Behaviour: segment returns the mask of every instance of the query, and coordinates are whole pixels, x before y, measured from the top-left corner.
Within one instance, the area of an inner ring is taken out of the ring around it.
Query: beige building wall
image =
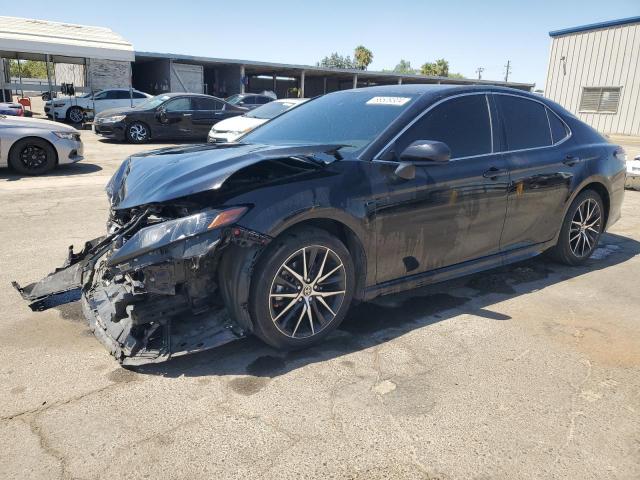
[[[584,121],[603,133],[610,134],[640,135],[640,22],[636,23],[566,34],[552,38],[551,50],[545,89],[545,96],[559,103]],[[621,87],[617,113],[591,113],[579,112],[583,87]]]

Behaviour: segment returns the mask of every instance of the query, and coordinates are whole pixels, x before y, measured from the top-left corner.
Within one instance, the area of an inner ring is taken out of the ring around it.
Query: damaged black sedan
[[[278,349],[304,348],[320,341],[339,325],[353,301],[361,301],[526,259],[548,250],[559,260],[574,266],[588,260],[604,230],[619,218],[625,177],[624,152],[555,103],[524,92],[497,87],[405,85],[341,91],[316,98],[245,135],[236,143],[169,148],[132,156],[124,161],[106,188],[112,206],[105,236],[87,242],[81,252],[70,250],[66,264],[38,283],[22,287],[14,284],[35,311],[80,299],[88,322],[98,338],[121,363],[131,365],[163,361],[177,355],[208,349],[252,333]]]

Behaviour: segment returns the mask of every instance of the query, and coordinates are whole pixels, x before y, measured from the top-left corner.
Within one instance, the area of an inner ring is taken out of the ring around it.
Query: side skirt
[[[555,240],[520,248],[461,263],[389,281],[366,288],[364,301],[369,301],[379,296],[392,294],[429,285],[434,284],[518,262],[537,256],[555,244]]]

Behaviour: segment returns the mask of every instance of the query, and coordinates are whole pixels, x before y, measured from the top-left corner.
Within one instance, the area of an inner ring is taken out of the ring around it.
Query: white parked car
[[[627,170],[625,186],[632,189],[636,190],[640,190],[640,155],[633,160],[626,161]]]
[[[27,175],[38,175],[48,172],[58,165],[78,162],[83,159],[83,146],[79,132],[73,127],[41,119],[27,117],[7,116],[0,116],[0,167],[9,166],[19,173]]]
[[[254,109],[243,115],[226,119],[215,124],[211,129],[208,136],[209,143],[219,143],[232,142],[236,140],[241,136],[249,131],[294,107],[299,105],[308,99],[281,99],[273,101]]]
[[[84,119],[84,110],[93,110],[94,115],[99,113],[107,109],[131,106],[131,99],[129,89],[108,89],[95,93],[92,98],[91,93],[76,97],[62,96],[45,102],[45,114],[50,118],[54,118],[58,120],[66,120],[72,123],[80,123]],[[134,89],[132,93],[134,107],[152,96]]]

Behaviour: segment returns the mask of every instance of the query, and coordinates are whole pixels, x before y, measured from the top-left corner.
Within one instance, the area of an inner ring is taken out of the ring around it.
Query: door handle
[[[186,113],[182,116],[186,117],[190,117],[193,115],[190,113]]]
[[[580,158],[572,155],[567,155],[563,161],[564,164],[568,166],[573,166],[580,162]]]
[[[506,169],[502,169],[495,167],[491,167],[483,173],[483,177],[485,178],[489,178],[493,180],[497,179],[499,177],[506,176],[510,172]]]

